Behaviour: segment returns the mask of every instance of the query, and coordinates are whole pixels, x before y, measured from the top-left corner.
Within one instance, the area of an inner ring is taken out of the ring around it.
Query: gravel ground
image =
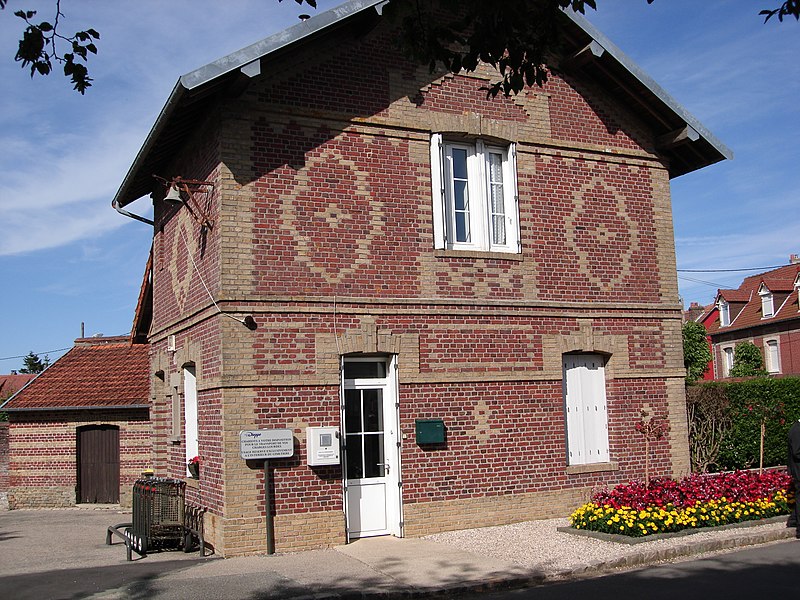
[[[541,571],[550,576],[570,571],[579,570],[585,566],[614,561],[623,557],[633,557],[646,553],[651,556],[659,555],[671,548],[691,546],[701,546],[706,542],[721,542],[725,540],[749,538],[763,534],[779,534],[787,529],[784,521],[742,528],[721,530],[706,530],[689,535],[656,540],[632,545],[579,536],[557,531],[558,527],[568,526],[568,518],[557,518],[509,525],[443,533],[427,536],[429,540],[455,546],[475,554],[499,558]]]

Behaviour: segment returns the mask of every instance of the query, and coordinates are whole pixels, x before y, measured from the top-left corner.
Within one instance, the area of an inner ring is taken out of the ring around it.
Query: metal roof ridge
[[[280,49],[329,27],[352,15],[377,5],[384,4],[388,0],[351,0],[343,4],[318,14],[276,33],[270,35],[256,42],[179,77],[180,84],[189,91],[210,81],[262,58]]]

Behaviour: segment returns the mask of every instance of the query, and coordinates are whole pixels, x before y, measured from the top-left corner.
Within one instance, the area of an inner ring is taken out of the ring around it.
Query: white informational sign
[[[268,430],[240,431],[240,455],[243,460],[261,460],[277,458],[287,458],[294,455],[294,446],[293,431],[289,429],[272,429]]]

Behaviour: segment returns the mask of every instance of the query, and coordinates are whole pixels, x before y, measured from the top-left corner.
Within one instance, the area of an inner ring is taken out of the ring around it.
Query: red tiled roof
[[[76,340],[75,346],[43,372],[29,385],[3,407],[8,410],[18,410],[48,408],[66,408],[136,406],[149,405],[149,373],[148,344],[130,344],[127,337],[87,338]]]
[[[795,278],[779,278],[765,277],[761,280],[769,290],[773,292],[779,291],[786,292],[793,291]]]
[[[10,374],[8,375],[0,375],[0,398],[6,398],[19,390],[23,387],[30,381],[37,376],[34,374]]]
[[[718,318],[711,324],[707,328],[710,333],[716,333],[769,324],[788,319],[796,319],[800,318],[798,311],[798,295],[794,288],[794,283],[800,272],[800,264],[791,264],[774,270],[745,278],[737,290],[719,290],[719,295],[729,302],[736,302],[735,298],[748,298],[747,303],[738,314],[731,313],[732,323],[725,327],[720,327]],[[757,292],[763,282],[771,292],[776,293],[774,305],[775,315],[764,318],[762,312],[762,299]]]
[[[751,297],[751,290],[740,290],[719,290],[719,295],[723,298],[728,302],[748,302]]]

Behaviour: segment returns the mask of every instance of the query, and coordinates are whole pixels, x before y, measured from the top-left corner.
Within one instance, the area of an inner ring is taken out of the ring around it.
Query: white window
[[[774,316],[774,309],[773,294],[766,287],[762,285],[758,292],[761,297],[762,307],[762,318],[766,318]]]
[[[720,299],[718,303],[719,316],[720,320],[720,326],[724,327],[730,325],[730,312],[729,305],[724,299]]]
[[[185,366],[183,369],[184,391],[184,424],[186,465],[193,458],[199,454],[198,425],[198,410],[196,376],[194,366]],[[188,466],[186,467],[186,475],[189,476]]]
[[[728,347],[723,349],[723,368],[722,377],[728,377],[734,361],[734,347]]]
[[[443,141],[441,134],[433,134],[431,141],[431,155],[433,180],[434,216],[434,236],[436,248],[514,253],[521,253],[517,201],[515,148],[513,144],[506,146],[494,146],[477,139],[474,143]]]
[[[574,465],[609,462],[608,422],[604,368],[604,361],[601,356],[592,354],[566,354],[563,358],[565,408],[566,414],[568,465]]]
[[[779,341],[774,339],[765,341],[765,352],[766,366],[769,373],[780,373],[780,364]]]

